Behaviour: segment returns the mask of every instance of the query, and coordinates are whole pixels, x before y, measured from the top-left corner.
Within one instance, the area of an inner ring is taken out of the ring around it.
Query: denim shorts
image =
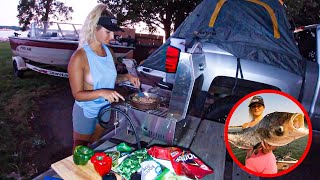
[[[74,132],[76,132],[80,134],[89,135],[93,134],[97,124],[99,124],[98,117],[92,118],[88,118],[84,116],[83,110],[80,106],[75,103],[74,103],[72,115],[73,127]],[[107,123],[110,119],[110,111],[107,111],[103,116],[102,120]]]

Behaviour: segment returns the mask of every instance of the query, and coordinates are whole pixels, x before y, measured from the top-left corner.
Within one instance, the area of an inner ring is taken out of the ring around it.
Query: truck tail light
[[[177,66],[179,61],[179,57],[181,50],[178,48],[172,46],[168,46],[168,48],[166,54],[166,62],[165,66],[166,68],[166,72],[171,73],[175,73],[177,69]]]

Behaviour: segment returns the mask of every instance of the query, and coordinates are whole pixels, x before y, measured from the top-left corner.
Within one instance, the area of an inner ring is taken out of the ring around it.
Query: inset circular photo
[[[225,127],[225,141],[228,152],[236,164],[245,171],[256,176],[263,177],[275,177],[283,175],[293,170],[303,161],[309,150],[312,139],[312,129],[310,119],[307,113],[301,104],[293,97],[283,92],[274,90],[261,90],[250,94],[241,99],[232,109],[228,116]]]

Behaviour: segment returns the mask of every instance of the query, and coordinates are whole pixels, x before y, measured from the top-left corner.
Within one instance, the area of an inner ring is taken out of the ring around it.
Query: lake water
[[[28,31],[23,31],[25,32],[20,31],[8,30],[0,30],[0,41],[7,41],[9,36],[13,36],[14,34],[14,32],[21,34],[20,36],[23,37],[27,37]]]

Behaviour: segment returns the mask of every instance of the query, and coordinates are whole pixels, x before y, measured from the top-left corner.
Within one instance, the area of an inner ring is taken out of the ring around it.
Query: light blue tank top
[[[96,55],[89,45],[86,45],[82,48],[85,50],[87,57],[93,81],[93,90],[104,89],[114,89],[117,75],[117,73],[111,52],[110,51],[107,46],[103,44],[103,46],[107,55],[106,57],[103,57]],[[96,99],[88,101],[76,101],[77,104],[82,108],[83,108],[84,116],[88,118],[93,118],[97,117],[99,112],[102,107],[110,103],[106,100],[101,97]]]

